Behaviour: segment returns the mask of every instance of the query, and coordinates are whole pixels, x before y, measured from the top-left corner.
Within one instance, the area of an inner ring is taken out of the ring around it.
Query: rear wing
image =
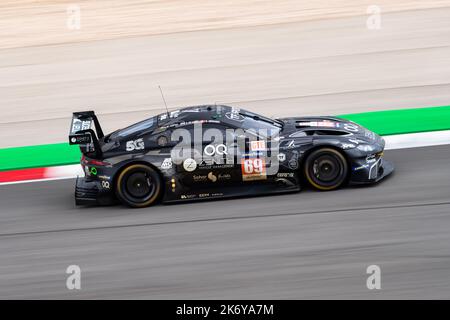
[[[80,148],[83,154],[95,154],[95,156],[100,157],[102,153],[101,148],[99,143],[99,139],[103,138],[104,136],[101,126],[97,117],[94,111],[88,111],[84,112],[77,112],[73,113],[72,121],[69,134],[69,145],[80,145]]]

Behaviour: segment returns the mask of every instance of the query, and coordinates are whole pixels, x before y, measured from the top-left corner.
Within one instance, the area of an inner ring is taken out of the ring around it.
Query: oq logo
[[[207,145],[204,149],[204,154],[208,156],[221,155],[227,155],[227,147],[223,144],[219,144],[215,146],[213,145]]]

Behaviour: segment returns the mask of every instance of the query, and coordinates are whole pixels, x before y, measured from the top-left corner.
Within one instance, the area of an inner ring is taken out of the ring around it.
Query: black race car
[[[334,117],[301,117],[272,119],[244,110],[224,105],[206,105],[185,108],[155,116],[126,128],[104,136],[98,119],[93,111],[73,113],[69,144],[79,144],[83,155],[80,161],[86,176],[77,178],[75,196],[77,205],[96,204],[105,205],[120,202],[131,207],[147,207],[160,201],[164,203],[252,195],[271,194],[300,191],[305,181],[315,189],[326,191],[336,189],[346,184],[368,184],[376,182],[393,172],[393,164],[383,159],[384,141],[380,136],[352,122]]]

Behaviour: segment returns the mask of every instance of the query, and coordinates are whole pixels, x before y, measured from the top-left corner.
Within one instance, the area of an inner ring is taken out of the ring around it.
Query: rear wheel
[[[120,174],[117,180],[116,187],[116,192],[117,196],[122,203],[130,207],[139,208],[147,207],[154,204],[159,198],[161,194],[162,188],[161,178],[157,172],[149,166],[142,164],[134,164],[124,169]]]
[[[347,178],[348,172],[348,165],[344,156],[337,150],[330,148],[322,148],[314,151],[308,156],[305,162],[304,169],[305,176],[309,183],[316,189],[324,191],[334,190],[343,185]]]

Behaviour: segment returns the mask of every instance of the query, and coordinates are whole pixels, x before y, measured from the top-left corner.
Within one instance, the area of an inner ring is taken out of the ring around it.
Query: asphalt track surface
[[[74,180],[68,180],[4,186],[0,186],[0,298],[76,299],[80,298],[215,299],[221,298],[240,299],[366,298],[373,299],[422,298],[450,298],[450,145],[445,146],[387,151],[385,157],[395,162],[396,173],[376,186],[351,188],[325,193],[308,190],[295,194],[159,206],[134,211],[123,207],[76,208],[73,199]],[[81,291],[68,291],[65,286],[67,266],[77,264],[82,270]],[[367,290],[366,285],[366,268],[373,263],[381,267],[381,290]]]

